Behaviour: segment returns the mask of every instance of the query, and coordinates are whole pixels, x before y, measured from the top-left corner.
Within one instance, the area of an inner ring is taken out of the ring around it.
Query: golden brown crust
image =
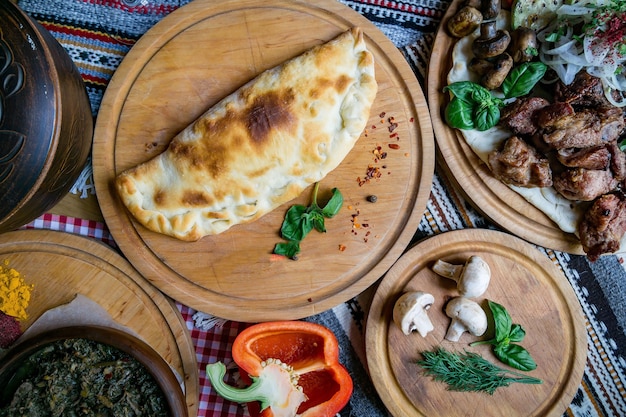
[[[175,137],[165,151],[153,159],[124,172],[117,177],[115,184],[122,201],[135,218],[148,229],[184,240],[193,241],[207,235],[220,233],[235,224],[253,221],[282,204],[296,197],[309,185],[320,180],[338,165],[352,148],[365,127],[377,89],[373,57],[367,49],[360,29],[353,28],[327,43],[316,47],[299,56],[263,73],[215,105]]]

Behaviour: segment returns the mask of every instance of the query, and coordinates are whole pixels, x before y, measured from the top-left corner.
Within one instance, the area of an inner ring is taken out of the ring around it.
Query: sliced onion
[[[588,34],[574,34],[574,25],[581,22],[588,23],[593,16],[593,10],[585,5],[600,7],[611,4],[611,0],[579,0],[576,5],[562,5],[557,11],[558,17],[551,22],[547,27],[537,33],[537,39],[541,42],[539,54],[540,60],[553,69],[563,83],[567,85],[571,83],[580,70],[585,69],[588,73],[601,79],[607,97],[613,104],[621,107],[626,106],[626,98],[616,101],[611,95],[611,91],[619,91],[626,94],[626,74],[620,75],[616,74],[618,68],[626,63],[626,56],[622,56],[613,45],[609,45],[606,41]],[[545,39],[554,32],[561,32],[566,29],[556,42],[550,42]],[[583,45],[578,41],[579,37],[583,37]]]

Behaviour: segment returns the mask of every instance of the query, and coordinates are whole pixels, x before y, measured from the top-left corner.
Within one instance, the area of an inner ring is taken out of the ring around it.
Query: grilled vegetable
[[[563,4],[563,0],[514,0],[511,11],[511,25],[513,30],[519,27],[526,27],[537,31],[548,25],[548,23],[556,17],[555,10]]]

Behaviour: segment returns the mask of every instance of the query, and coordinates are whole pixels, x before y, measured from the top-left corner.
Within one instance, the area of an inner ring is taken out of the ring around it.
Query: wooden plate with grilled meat
[[[499,180],[495,178],[487,165],[478,157],[467,143],[459,130],[451,128],[445,123],[444,112],[448,97],[442,90],[447,83],[447,78],[452,64],[451,51],[457,40],[448,34],[445,24],[450,17],[455,14],[462,2],[454,0],[449,8],[437,33],[428,71],[428,99],[432,122],[438,147],[438,159],[471,203],[488,218],[501,227],[528,241],[544,247],[574,254],[584,254],[580,240],[572,233],[567,233],[560,229],[547,215]]]

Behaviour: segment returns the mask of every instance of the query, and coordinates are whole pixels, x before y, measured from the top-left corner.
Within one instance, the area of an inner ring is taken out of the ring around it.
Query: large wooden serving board
[[[434,168],[434,141],[426,101],[412,70],[396,47],[371,23],[351,9],[334,0],[310,1],[222,1],[197,0],[175,11],[143,36],[122,62],[109,85],[100,110],[95,133],[93,159],[97,195],[106,223],[125,256],[146,278],[171,297],[198,310],[237,321],[259,321],[300,318],[321,312],[360,293],[386,272],[405,249],[416,230],[429,196]],[[174,136],[215,103],[263,71],[335,37],[352,26],[360,26],[376,62],[376,78],[380,86],[367,128],[343,163],[320,183],[320,196],[323,201],[335,186],[343,193],[345,204],[337,216],[326,221],[327,234],[313,232],[304,239],[298,261],[275,261],[271,254],[276,243],[281,241],[279,233],[285,213],[292,204],[309,204],[312,186],[299,197],[253,223],[236,226],[221,234],[190,243],[148,231],[131,218],[110,185],[119,172],[161,154]],[[367,176],[368,166],[380,169],[381,177],[363,185],[358,182]],[[389,117],[399,124],[392,138],[389,129]],[[374,149],[388,153],[386,159],[376,159]],[[377,203],[367,202],[368,195],[377,195]]]
[[[473,205],[487,217],[503,228],[526,240],[541,246],[574,254],[585,254],[576,235],[564,232],[547,216],[517,193],[493,177],[489,169],[467,144],[459,130],[448,127],[445,122],[444,111],[448,99],[442,90],[447,83],[447,78],[451,65],[451,52],[456,40],[447,33],[446,26],[447,20],[462,6],[463,0],[454,0],[448,9],[437,32],[429,64],[428,75],[428,102],[431,113],[432,122],[438,146],[438,156],[443,161],[442,166],[458,184],[459,188]]]
[[[499,417],[504,416],[561,416],[570,403],[580,384],[586,361],[587,347],[585,321],[580,305],[565,276],[551,260],[527,242],[506,233],[489,230],[466,229],[441,234],[423,241],[406,252],[388,272],[376,290],[367,321],[366,336],[367,361],[375,387],[386,405],[394,416],[444,416],[449,417],[475,415]],[[480,256],[489,264],[491,271],[491,282],[485,294],[474,299],[488,312],[487,300],[491,300],[504,306],[510,314],[513,322],[521,324],[527,334],[520,344],[528,350],[537,363],[537,368],[527,374],[543,381],[541,385],[514,384],[497,390],[492,396],[481,392],[455,392],[447,390],[447,385],[424,376],[415,361],[421,358],[421,352],[441,347],[455,351],[471,351],[506,369],[512,369],[499,362],[488,345],[469,347],[471,342],[492,337],[493,332],[480,339],[465,333],[457,343],[443,340],[450,321],[444,311],[447,301],[458,295],[455,282],[437,275],[431,269],[436,260],[441,259],[456,264],[462,264],[472,255]],[[433,294],[435,301],[428,314],[435,329],[424,338],[417,333],[405,335],[393,321],[392,314],[395,302],[405,291],[423,291]]]
[[[183,381],[190,416],[197,416],[199,391],[198,368],[193,344],[183,319],[175,305],[141,276],[123,257],[107,246],[92,239],[63,232],[42,230],[23,230],[0,234],[0,261],[20,272],[28,284],[34,284],[28,309],[29,319],[23,322],[24,331],[46,311],[70,302],[79,294],[87,297],[105,309],[116,323],[135,333],[158,352],[176,371]]]

